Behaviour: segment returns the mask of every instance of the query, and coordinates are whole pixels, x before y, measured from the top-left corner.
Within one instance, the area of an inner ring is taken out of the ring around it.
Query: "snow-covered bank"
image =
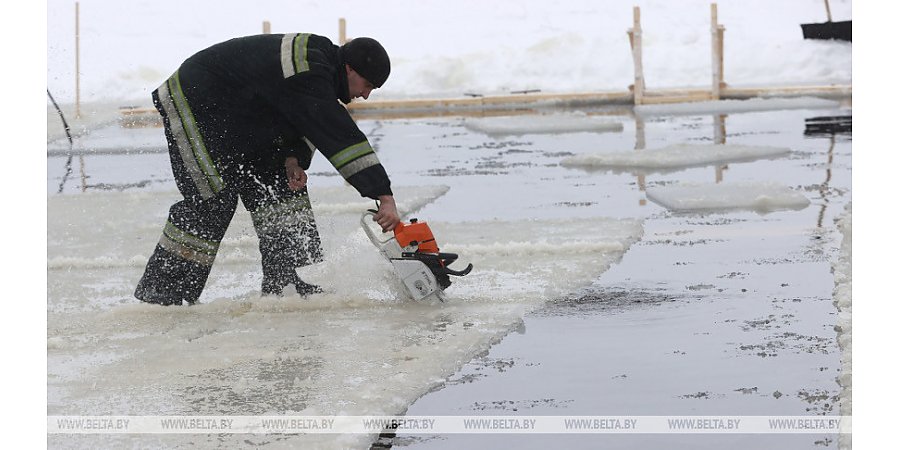
[[[338,40],[338,18],[346,18],[348,36],[372,36],[382,41],[392,56],[392,78],[373,98],[403,98],[429,96],[461,96],[465,93],[487,94],[536,89],[546,92],[623,91],[633,82],[633,63],[626,32],[632,25],[632,6],[641,6],[644,49],[644,69],[648,89],[665,87],[706,86],[710,79],[710,9],[708,0],[666,0],[540,2],[460,0],[450,4],[440,0],[380,3],[376,9],[370,1],[352,0],[337,2],[280,0],[249,2],[150,0],[119,2],[80,0],[81,101],[137,101],[149,103],[149,93],[195,51],[233,37],[261,33],[263,21],[271,21],[273,33],[312,32]],[[778,0],[718,0],[718,22],[725,26],[725,81],[732,85],[850,84],[852,47],[850,43],[803,40],[800,24],[826,20],[822,1],[808,0],[785,2]],[[63,0],[49,0],[47,11],[47,86],[60,103],[74,103],[75,76],[74,3]],[[835,20],[851,20],[851,0],[831,0],[831,11]]]

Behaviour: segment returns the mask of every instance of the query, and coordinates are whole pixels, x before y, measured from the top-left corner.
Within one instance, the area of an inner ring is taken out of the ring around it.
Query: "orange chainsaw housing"
[[[439,253],[439,249],[432,232],[426,222],[418,222],[417,219],[411,219],[409,224],[401,222],[393,229],[396,240],[402,249],[414,242],[417,243],[419,252],[430,253]]]

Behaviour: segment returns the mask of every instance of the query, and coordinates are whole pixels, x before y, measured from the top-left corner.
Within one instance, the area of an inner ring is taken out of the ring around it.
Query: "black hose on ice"
[[[65,184],[68,177],[72,171],[72,162],[74,150],[74,146],[73,139],[70,132],[70,128],[60,108],[48,89],[47,90],[48,96],[59,115],[63,124],[70,146],[69,154],[65,165],[66,171],[59,185],[58,193],[62,193]]]

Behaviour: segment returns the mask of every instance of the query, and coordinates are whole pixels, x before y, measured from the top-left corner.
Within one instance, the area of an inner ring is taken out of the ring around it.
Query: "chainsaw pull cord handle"
[[[360,218],[360,224],[365,233],[371,242],[377,246],[381,246],[395,238],[393,236],[387,237],[389,238],[383,240],[378,237],[373,230],[369,223],[372,220],[365,220],[369,217],[374,218],[375,211],[371,210],[367,210]]]

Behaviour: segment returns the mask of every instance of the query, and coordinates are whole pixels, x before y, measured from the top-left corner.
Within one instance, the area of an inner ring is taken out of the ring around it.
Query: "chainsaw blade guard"
[[[417,301],[427,301],[433,299],[444,301],[445,299],[443,292],[431,270],[421,261],[409,259],[391,259],[390,261],[402,284],[410,297]]]

